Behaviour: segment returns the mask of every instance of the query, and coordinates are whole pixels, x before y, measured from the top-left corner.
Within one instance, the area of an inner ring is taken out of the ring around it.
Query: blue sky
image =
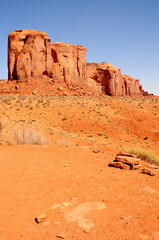
[[[0,79],[7,78],[7,42],[8,34],[13,31],[19,29],[33,29],[43,31],[47,33],[52,42],[58,41],[73,44],[80,44],[87,48],[87,55],[86,60],[90,62],[108,62],[120,68],[123,74],[127,74],[139,80],[145,90],[159,95],[159,0],[135,0],[131,1],[127,0],[77,0],[37,0],[29,0],[25,1],[19,0],[0,0],[0,7]]]

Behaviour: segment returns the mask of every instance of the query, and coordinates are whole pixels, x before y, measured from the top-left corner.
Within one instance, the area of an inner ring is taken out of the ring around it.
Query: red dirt
[[[158,99],[115,98],[69,97],[62,98],[58,97],[47,98],[37,97],[30,97],[0,96],[0,120],[6,119],[8,123],[1,134],[0,159],[1,163],[0,186],[1,199],[0,204],[0,240],[21,239],[29,240],[58,239],[95,240],[105,240],[109,239],[118,240],[159,240],[159,171],[153,177],[143,174],[138,170],[124,170],[108,167],[109,163],[123,147],[140,147],[148,150],[152,150],[159,155]],[[7,146],[5,139],[12,138],[11,132],[15,124],[24,128],[31,127],[43,129],[49,141],[49,145],[35,146]],[[79,206],[89,202],[105,203],[105,208],[100,210],[91,210],[84,215],[85,223],[93,226],[89,229],[81,228],[78,221],[67,222],[65,217],[66,213]],[[43,213],[47,215],[47,219],[37,225],[35,218]],[[54,204],[60,204],[57,208],[51,209]]]

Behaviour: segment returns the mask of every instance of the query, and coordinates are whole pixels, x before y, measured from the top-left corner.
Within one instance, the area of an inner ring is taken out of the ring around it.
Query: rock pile
[[[141,173],[147,174],[151,176],[155,176],[157,174],[151,169],[158,169],[156,165],[154,168],[154,166],[150,164],[145,166],[143,165],[146,165],[142,162],[143,161],[132,154],[124,153],[125,152],[120,152],[116,155],[115,160],[111,161],[109,164],[110,167],[114,167],[126,170],[136,170],[140,169],[141,171]]]

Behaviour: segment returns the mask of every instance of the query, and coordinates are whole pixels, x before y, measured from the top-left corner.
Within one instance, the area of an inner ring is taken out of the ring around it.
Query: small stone
[[[57,238],[64,239],[66,237],[66,233],[62,232],[60,234],[56,235]]]
[[[93,153],[99,153],[100,151],[101,150],[95,149],[93,149]]]
[[[63,88],[62,87],[58,87],[57,90],[62,91],[63,91]]]
[[[155,176],[157,174],[155,172],[150,169],[146,168],[144,168],[140,171],[143,173],[151,176]]]
[[[37,91],[35,90],[31,93],[34,95],[36,95]]]
[[[68,96],[68,93],[65,91],[64,90],[63,96]]]
[[[41,214],[39,215],[35,218],[36,223],[37,222],[38,223],[42,222],[46,220],[47,216],[46,214]]]
[[[69,164],[65,164],[64,167],[68,168],[69,166]]]

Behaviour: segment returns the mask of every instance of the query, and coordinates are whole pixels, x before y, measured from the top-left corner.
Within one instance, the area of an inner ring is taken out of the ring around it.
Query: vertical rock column
[[[121,70],[111,64],[105,62],[100,64],[94,63],[87,63],[87,79],[88,87],[98,91],[104,92],[105,94],[110,95],[122,96],[127,95],[133,96],[134,95],[142,95],[143,93],[142,87],[139,82],[139,80],[137,80],[129,76],[121,74]]]
[[[48,74],[48,68],[49,64],[47,59],[49,59],[48,55],[50,54],[50,40],[47,35],[46,33],[38,31],[32,30],[17,30],[17,31],[10,33],[8,37],[8,79],[10,80],[15,79],[20,80],[18,79],[23,79],[31,77],[37,77]]]
[[[53,77],[61,76],[59,77],[64,80],[69,86],[76,86],[82,88],[87,85],[86,72],[86,51],[88,50],[80,45],[77,46],[59,42],[51,44],[51,52],[54,63],[53,69],[52,72]]]

